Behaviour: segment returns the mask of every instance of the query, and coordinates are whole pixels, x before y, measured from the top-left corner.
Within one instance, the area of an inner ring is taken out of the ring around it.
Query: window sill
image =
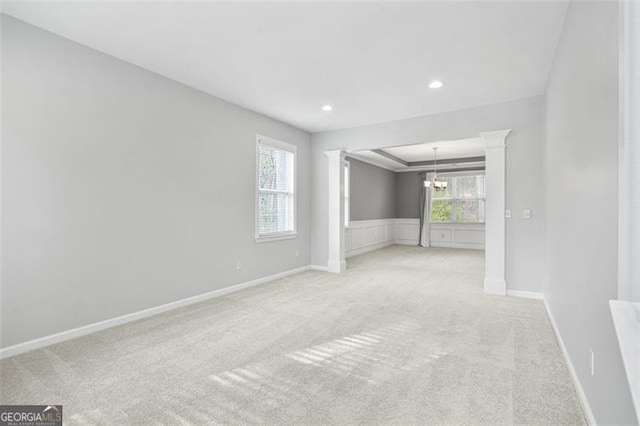
[[[286,233],[270,235],[262,236],[255,237],[256,244],[257,243],[264,243],[284,240],[293,239],[297,238],[297,232],[289,232],[291,233]]]
[[[485,222],[433,222],[432,220],[431,225],[448,225],[446,226],[455,225],[485,225]]]

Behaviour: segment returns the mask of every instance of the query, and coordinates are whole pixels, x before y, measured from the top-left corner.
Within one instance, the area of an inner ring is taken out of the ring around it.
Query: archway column
[[[324,152],[328,159],[328,225],[329,230],[328,253],[328,260],[327,271],[334,273],[341,273],[346,271],[345,249],[344,236],[344,186],[345,178],[344,174],[345,162],[345,152],[341,150],[333,150]]]
[[[484,292],[488,294],[501,295],[506,295],[506,272],[505,268],[506,246],[506,224],[505,217],[506,195],[506,160],[505,155],[506,139],[511,129],[479,133],[485,143],[485,165],[486,193],[485,216],[485,267]]]

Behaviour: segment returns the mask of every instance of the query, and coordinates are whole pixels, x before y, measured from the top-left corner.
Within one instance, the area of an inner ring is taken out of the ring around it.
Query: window
[[[447,189],[442,191],[431,190],[431,222],[438,222],[463,223],[484,223],[485,219],[485,175],[477,175],[475,176],[453,176],[444,178],[447,182]]]
[[[256,219],[256,240],[263,241],[295,237],[296,233],[295,171],[296,159],[296,147],[267,137],[257,135],[257,196]]]
[[[344,171],[345,175],[344,183],[345,182],[344,193],[345,209],[344,226],[349,226],[350,210],[350,166],[349,162],[346,162]]]

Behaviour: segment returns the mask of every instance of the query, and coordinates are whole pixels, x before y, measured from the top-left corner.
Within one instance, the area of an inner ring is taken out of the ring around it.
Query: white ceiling
[[[433,148],[437,146],[437,159],[442,160],[452,158],[462,158],[469,157],[484,156],[484,145],[481,138],[466,139],[450,141],[442,141],[423,144],[408,145],[399,147],[385,148],[384,151],[407,162],[430,161],[434,160],[434,153]]]
[[[434,160],[434,154],[433,147],[437,147],[437,164],[448,169],[474,167],[480,166],[484,168],[484,161],[453,163],[447,159],[456,159],[474,157],[485,157],[484,146],[481,138],[469,138],[471,139],[452,140],[385,148],[381,150],[407,163],[426,161],[431,162]],[[394,171],[408,171],[434,168],[432,164],[421,166],[411,165],[407,166],[384,156],[374,150],[362,150],[349,153],[349,156]]]
[[[371,3],[323,2],[66,2],[4,2],[4,12],[17,18],[237,104],[312,132],[349,127],[473,107],[543,94],[567,7],[567,2],[452,2],[448,3],[404,2]],[[433,79],[443,79],[445,87],[430,91],[426,86]],[[320,106],[327,103],[334,105],[333,113],[321,112]]]

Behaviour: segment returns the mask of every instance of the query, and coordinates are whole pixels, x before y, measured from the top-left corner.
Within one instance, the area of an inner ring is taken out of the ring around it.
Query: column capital
[[[512,129],[504,129],[500,130],[485,132],[481,132],[480,135],[483,140],[485,144],[485,148],[498,148],[506,146],[506,138],[510,133]]]
[[[339,150],[333,150],[325,151],[324,154],[328,157],[330,162],[334,161],[338,162],[342,162],[344,161],[346,156],[346,152],[343,150],[337,149]]]

